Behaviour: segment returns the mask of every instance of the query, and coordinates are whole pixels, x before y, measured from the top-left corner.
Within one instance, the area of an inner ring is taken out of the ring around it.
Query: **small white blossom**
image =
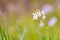
[[[46,16],[42,16],[42,19],[45,20],[46,18]]]
[[[33,16],[33,20],[38,20],[38,17],[37,16]]]
[[[41,11],[41,14],[44,15],[45,15],[45,11]]]
[[[42,20],[41,20],[39,25],[42,27],[44,26],[44,24]]]
[[[33,13],[33,20],[38,20],[38,15],[35,13]]]
[[[36,10],[33,14],[33,20],[37,20],[39,19],[37,18],[42,16],[40,12],[40,10],[36,9]]]
[[[42,27],[44,26],[44,23],[42,23],[38,24]]]

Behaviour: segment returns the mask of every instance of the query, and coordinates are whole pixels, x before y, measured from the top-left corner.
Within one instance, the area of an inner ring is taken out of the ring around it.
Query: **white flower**
[[[38,13],[38,17],[41,17],[42,16],[41,13]]]
[[[36,14],[39,16],[37,17],[41,17],[42,16],[40,12],[41,11],[37,9],[36,12]]]
[[[38,17],[41,17],[43,15],[39,12],[41,11],[37,9],[36,10],[33,14],[33,20],[38,20]]]
[[[38,15],[35,13],[33,13],[33,20],[38,20]]]
[[[44,10],[40,12],[42,13],[40,14],[45,15],[45,11]]]
[[[55,17],[53,17],[49,20],[48,25],[48,26],[52,26],[57,22],[57,18]]]
[[[39,25],[42,27],[44,26],[44,24],[42,20],[41,20]]]
[[[46,18],[46,16],[42,16],[42,19],[45,20]]]

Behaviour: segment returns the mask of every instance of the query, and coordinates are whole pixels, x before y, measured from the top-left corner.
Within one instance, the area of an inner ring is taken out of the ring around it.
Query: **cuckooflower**
[[[41,19],[39,24],[42,28],[44,26],[44,22],[42,22],[46,19],[45,12],[46,11],[41,11],[40,13],[40,10],[36,9],[36,10],[33,14],[33,20],[38,20],[38,17],[42,17],[42,19]]]
[[[38,15],[35,13],[33,13],[33,20],[38,20]]]
[[[42,27],[44,26],[44,24],[42,20],[41,20],[39,25]]]
[[[36,10],[33,14],[33,20],[38,20],[38,17],[42,16],[41,15],[40,10],[36,9]]]
[[[42,16],[42,19],[45,20],[46,18],[46,16]]]
[[[40,10],[37,9],[35,12],[37,13],[38,17],[41,17],[42,16]]]

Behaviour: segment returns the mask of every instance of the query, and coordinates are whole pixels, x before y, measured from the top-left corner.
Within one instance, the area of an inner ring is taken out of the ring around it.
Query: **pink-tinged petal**
[[[54,11],[54,7],[51,5],[48,4],[44,5],[41,9],[41,13],[43,13],[47,14],[49,12],[53,12]]]
[[[57,18],[56,17],[52,17],[49,21],[48,24],[48,26],[54,26],[57,21]]]

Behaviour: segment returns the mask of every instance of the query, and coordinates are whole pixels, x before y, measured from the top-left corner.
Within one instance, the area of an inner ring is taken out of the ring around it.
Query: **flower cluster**
[[[44,21],[46,18],[45,14],[43,13],[45,12],[43,12],[38,9],[36,9],[36,10],[33,14],[33,20],[38,20],[38,17],[42,17],[42,19],[39,24],[42,28],[44,25]]]
[[[42,17],[41,21],[40,19],[40,24],[39,24],[42,28],[44,25],[44,21],[46,18],[46,14],[49,12],[53,12],[55,8],[51,5],[47,4],[45,5],[41,8],[41,12],[39,9],[35,9],[37,10],[33,13],[33,20],[38,20],[38,17]]]
[[[42,16],[41,15],[40,10],[36,9],[36,10],[33,14],[33,20],[38,20],[38,17]]]

